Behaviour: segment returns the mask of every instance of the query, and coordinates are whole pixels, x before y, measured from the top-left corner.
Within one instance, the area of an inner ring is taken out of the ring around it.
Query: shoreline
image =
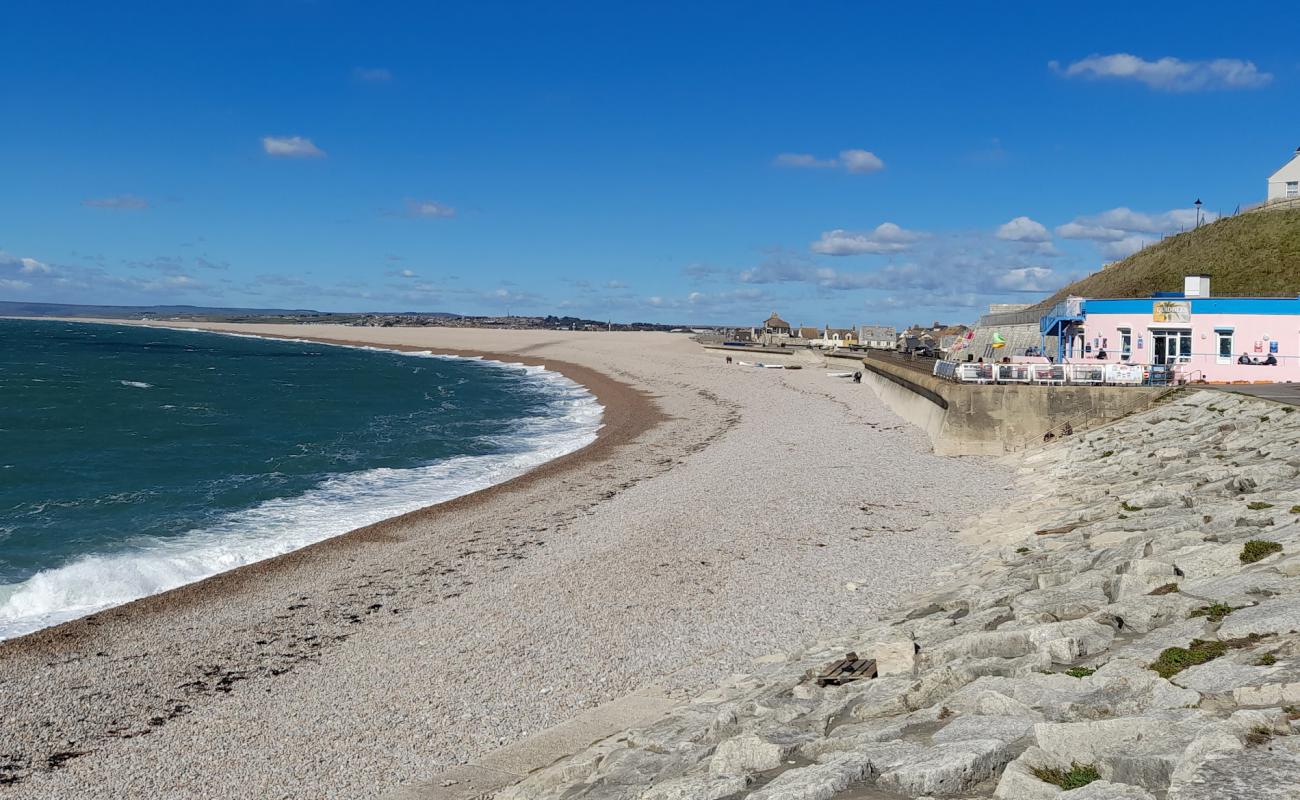
[[[601,425],[594,441],[578,449],[545,462],[505,481],[456,497],[347,531],[283,554],[245,564],[177,587],[92,612],[83,616],[0,641],[0,657],[9,648],[64,646],[93,631],[99,616],[109,614],[120,617],[122,613],[147,615],[164,613],[183,604],[205,603],[208,593],[228,591],[290,565],[360,543],[388,538],[395,529],[417,522],[435,523],[438,517],[559,476],[587,462],[601,460],[663,421],[664,415],[648,395],[591,368],[567,362],[514,353],[405,345],[385,345],[356,340],[263,333],[259,334],[139,322],[94,319],[32,318],[54,322],[119,325],[306,342],[340,346],[418,352],[540,367],[563,375],[586,389],[602,407]]]

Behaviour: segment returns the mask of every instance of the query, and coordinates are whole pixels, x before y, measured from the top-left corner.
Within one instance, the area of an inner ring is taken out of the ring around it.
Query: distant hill
[[[1300,296],[1300,210],[1270,210],[1240,214],[1170,237],[1062,289],[1034,308],[1044,310],[1069,295],[1098,298],[1145,297],[1156,291],[1181,291],[1186,275],[1207,274],[1211,276],[1211,293],[1216,296]]]

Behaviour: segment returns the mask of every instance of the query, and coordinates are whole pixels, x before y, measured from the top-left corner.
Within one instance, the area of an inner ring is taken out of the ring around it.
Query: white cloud
[[[1097,244],[1103,256],[1109,259],[1121,259],[1159,240],[1162,236],[1193,228],[1196,223],[1196,210],[1181,208],[1155,214],[1137,212],[1125,207],[1118,207],[1098,214],[1080,216],[1070,222],[1057,227],[1056,232],[1061,238],[1092,241]],[[1213,212],[1201,211],[1202,222],[1211,222],[1219,217]]]
[[[354,79],[360,82],[379,83],[387,82],[392,80],[392,73],[386,68],[364,68],[358,67],[353,70],[353,75]]]
[[[1269,73],[1260,71],[1253,62],[1227,58],[1185,61],[1174,57],[1164,57],[1152,62],[1125,52],[1107,55],[1095,54],[1063,67],[1056,61],[1048,62],[1051,69],[1068,78],[1135,80],[1157,90],[1179,92],[1206,90],[1252,89],[1267,85],[1274,77]]]
[[[1118,207],[1098,214],[1079,216],[1069,223],[1057,227],[1056,233],[1063,238],[1113,242],[1128,238],[1133,234],[1168,234],[1195,227],[1197,212],[1193,209],[1176,209],[1156,214],[1140,213],[1126,207]],[[1219,217],[1214,212],[1201,211],[1201,222],[1211,222]]]
[[[605,284],[605,288],[610,289],[624,289],[628,288],[628,284],[619,280],[610,280]]]
[[[859,149],[851,149],[841,151],[839,158],[845,169],[851,173],[866,174],[876,172],[884,169],[884,162],[872,152]]]
[[[266,136],[261,139],[265,154],[275,157],[298,158],[320,158],[325,157],[326,153],[315,145],[311,139],[299,136],[283,137]]]
[[[81,204],[87,207],[115,210],[141,210],[148,207],[148,201],[135,195],[127,194],[112,197],[84,199]]]
[[[456,210],[452,207],[437,202],[408,199],[406,203],[408,216],[423,218],[449,218],[455,216]]]
[[[1138,234],[1134,234],[1115,240],[1106,242],[1100,245],[1100,250],[1105,259],[1116,260],[1124,258],[1135,253],[1149,245],[1160,240],[1156,237]]]
[[[1026,216],[1021,216],[1013,219],[999,227],[996,234],[997,238],[1008,241],[1039,243],[1051,241],[1051,235],[1042,224]]]
[[[1062,282],[1050,268],[1040,267],[1025,267],[1010,269],[994,278],[994,286],[1010,291],[1023,292],[1049,292],[1055,290]]]
[[[26,274],[49,274],[53,271],[48,265],[35,259],[24,257],[18,260],[21,266],[19,271]]]
[[[819,158],[811,154],[797,153],[781,153],[772,160],[774,164],[781,167],[822,169],[839,168],[854,174],[870,174],[884,169],[884,162],[872,152],[861,149],[849,149],[841,151],[836,158]]]
[[[399,275],[403,278],[410,279],[418,277],[416,272],[409,269],[405,269],[400,271]]]
[[[819,240],[810,245],[812,251],[820,254],[836,256],[895,253],[905,251],[924,235],[920,233],[904,229],[892,222],[884,222],[869,233],[848,231],[839,229],[823,232]]]
[[[14,279],[0,279],[0,290],[19,291],[30,289],[32,285],[28,282]]]
[[[838,159],[819,159],[810,154],[784,153],[773,158],[773,163],[778,166],[797,168],[832,168],[839,165]]]

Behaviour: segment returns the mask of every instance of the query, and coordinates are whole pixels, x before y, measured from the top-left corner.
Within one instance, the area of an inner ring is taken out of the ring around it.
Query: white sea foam
[[[582,448],[596,439],[604,408],[579,384],[541,367],[483,361],[503,369],[522,370],[526,380],[544,386],[552,396],[549,414],[519,421],[510,435],[500,440],[509,452],[494,455],[458,457],[411,469],[378,469],[332,476],[300,496],[270,500],[248,510],[232,513],[217,524],[170,539],[152,539],[119,553],[86,555],[58,568],[44,570],[19,583],[0,586],[0,639],[10,638],[291,551],[363,526],[501,483],[547,461]],[[407,353],[415,357],[456,358],[425,353]]]
[[[137,388],[146,389],[153,388],[153,385],[145,382],[124,380],[117,381],[123,386]]]

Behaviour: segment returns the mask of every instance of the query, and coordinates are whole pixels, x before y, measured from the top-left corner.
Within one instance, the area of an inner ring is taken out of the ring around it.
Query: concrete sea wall
[[[893,411],[928,434],[937,453],[947,455],[1000,455],[1037,443],[1046,432],[1068,422],[1078,429],[1111,421],[1144,407],[1165,391],[1149,387],[978,385],[952,383],[887,360],[868,359],[864,363],[864,380]]]

